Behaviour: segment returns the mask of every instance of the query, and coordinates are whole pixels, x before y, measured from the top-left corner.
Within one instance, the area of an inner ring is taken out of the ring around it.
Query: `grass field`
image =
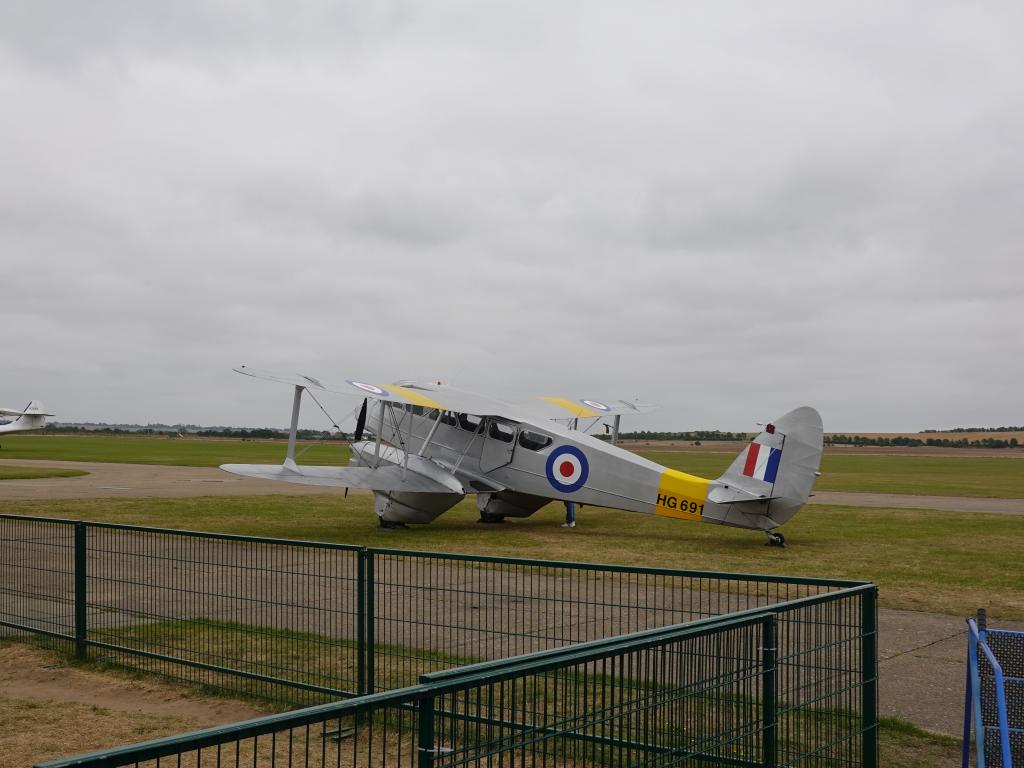
[[[1009,498],[1024,498],[1024,461],[1012,458],[826,454],[816,488],[820,490]],[[225,463],[277,463],[283,460],[286,446],[283,441],[258,441],[160,438],[156,437],[16,435],[3,439],[0,458],[133,463],[213,467]],[[717,477],[728,467],[735,455],[722,453],[677,452],[644,452],[648,458],[669,467],[708,477]],[[339,443],[316,443],[299,445],[299,463],[320,465],[346,465],[350,454],[347,445]]]
[[[764,537],[754,532],[673,521],[651,516],[595,508],[581,510],[576,530],[561,529],[562,507],[553,504],[529,518],[498,525],[480,525],[474,502],[462,502],[431,525],[390,532],[378,529],[369,494],[352,494],[346,499],[339,495],[298,497],[273,496],[176,499],[116,499],[8,502],[5,511],[17,514],[50,516],[399,548],[728,571],[861,579],[877,582],[883,606],[964,615],[985,604],[996,619],[1024,619],[1024,585],[1019,568],[1022,534],[1022,518],[1007,515],[813,505],[802,510],[785,528],[788,545],[784,550],[764,546]]]

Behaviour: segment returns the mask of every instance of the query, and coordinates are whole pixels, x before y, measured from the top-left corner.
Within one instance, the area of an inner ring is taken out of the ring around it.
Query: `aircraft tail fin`
[[[823,446],[823,427],[820,415],[814,408],[804,406],[791,411],[770,424],[741,452],[719,480],[725,487],[717,489],[723,497],[720,502],[755,501],[768,501],[766,514],[772,527],[785,523],[806,503],[819,472]]]
[[[24,410],[24,416],[53,416],[54,414],[46,412],[45,408],[41,402],[36,400],[31,400]]]

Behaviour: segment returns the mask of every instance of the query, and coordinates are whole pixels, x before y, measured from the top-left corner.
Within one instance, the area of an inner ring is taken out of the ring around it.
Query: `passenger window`
[[[454,414],[450,412],[445,412],[442,417],[442,423],[454,427],[458,423]]]
[[[507,425],[492,421],[490,424],[489,433],[490,437],[504,442],[511,443],[514,437],[514,430]]]
[[[460,426],[464,429],[475,433],[479,427],[482,420],[478,417],[472,416],[461,413],[457,415]]]
[[[526,431],[521,431],[519,435],[519,444],[523,447],[530,450],[540,450],[548,446],[552,443],[552,438],[543,434]]]

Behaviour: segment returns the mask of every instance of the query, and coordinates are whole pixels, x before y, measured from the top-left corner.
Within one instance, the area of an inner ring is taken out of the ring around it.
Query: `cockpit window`
[[[540,450],[548,446],[552,443],[552,438],[543,434],[527,431],[521,431],[519,435],[519,444],[523,447],[530,450]]]
[[[514,440],[514,429],[508,425],[493,421],[491,421],[489,429],[489,437],[505,442],[510,443]]]
[[[479,428],[481,421],[480,417],[478,417],[460,413],[457,415],[460,426],[464,429],[475,433]]]

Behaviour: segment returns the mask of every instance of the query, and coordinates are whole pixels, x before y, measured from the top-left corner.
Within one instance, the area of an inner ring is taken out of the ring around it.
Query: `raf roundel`
[[[597,410],[606,412],[612,409],[608,406],[600,402],[592,400],[583,399],[580,402],[589,407]]]
[[[549,456],[546,463],[546,473],[548,481],[555,490],[565,493],[571,493],[584,486],[589,476],[589,463],[584,453],[574,446],[563,446],[554,450]]]
[[[376,386],[352,380],[347,380],[347,383],[363,391],[376,396],[385,397],[389,396],[389,393],[382,389]]]

